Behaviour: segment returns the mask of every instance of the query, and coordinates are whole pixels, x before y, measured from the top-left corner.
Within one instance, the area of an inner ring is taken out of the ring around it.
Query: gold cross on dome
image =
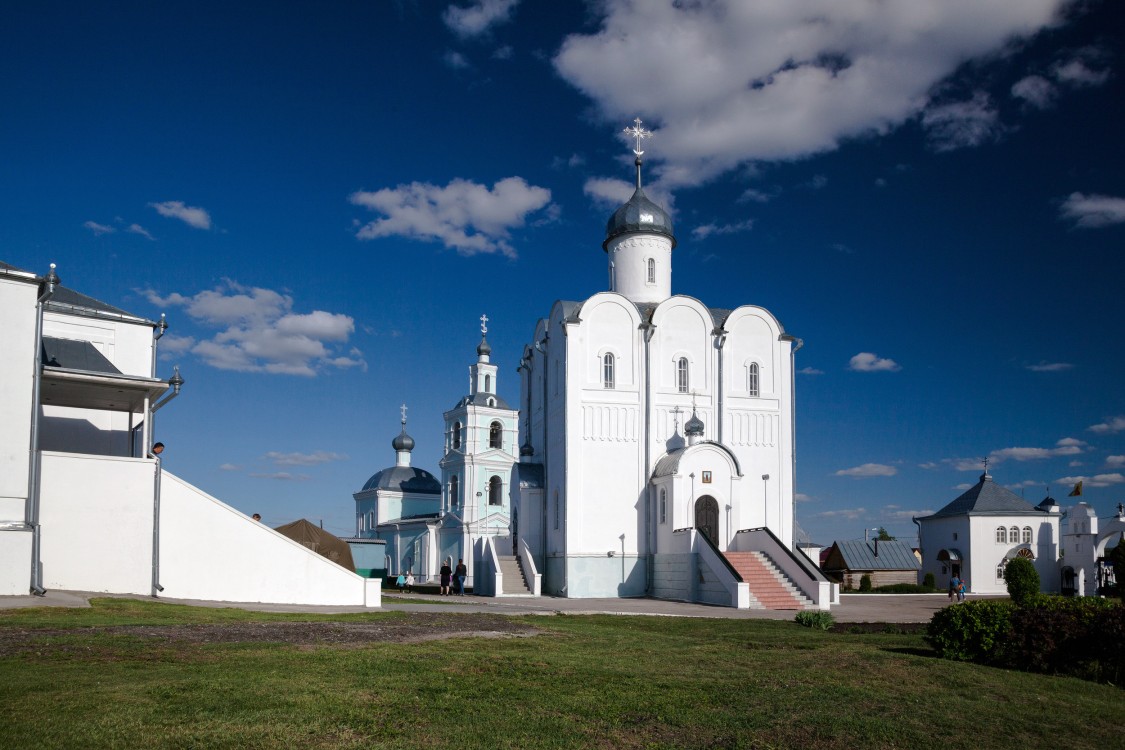
[[[642,121],[639,117],[634,119],[634,125],[631,127],[626,127],[623,132],[629,137],[635,139],[634,153],[638,158],[645,152],[640,149],[642,140],[652,137],[653,133],[641,127]]]

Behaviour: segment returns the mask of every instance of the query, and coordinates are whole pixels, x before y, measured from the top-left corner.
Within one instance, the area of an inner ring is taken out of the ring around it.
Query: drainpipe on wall
[[[549,547],[548,530],[549,532],[548,515],[550,509],[551,491],[549,480],[549,461],[550,454],[548,442],[548,377],[549,369],[547,359],[547,349],[546,344],[549,337],[545,336],[541,341],[534,342],[534,347],[541,355],[543,389],[542,398],[543,420],[542,466],[543,470],[543,505],[541,514],[543,561],[543,574],[547,574]],[[530,399],[530,382],[529,384],[529,401]],[[529,435],[531,429],[529,420]]]
[[[655,549],[655,515],[652,511],[652,496],[654,489],[650,483],[652,469],[651,462],[651,383],[650,360],[650,342],[655,330],[651,322],[642,325],[642,332],[644,347],[644,405],[643,409],[644,421],[644,457],[645,475],[644,482],[646,542],[648,559],[646,567],[646,594],[651,593],[654,583]]]
[[[162,462],[159,455],[152,454],[152,446],[148,447],[148,455],[154,458],[154,471],[153,529],[152,550],[152,569],[151,596],[156,598],[164,589],[160,582],[160,533],[161,499]],[[155,412],[179,394],[184,381],[176,367],[168,383],[173,387],[173,392],[154,405],[149,412],[147,421],[152,422]],[[152,432],[150,427],[150,440]]]
[[[790,391],[791,409],[791,475],[792,499],[791,506],[792,510],[791,529],[791,548],[796,549],[796,464],[795,409],[796,400],[795,383],[795,353],[803,347],[803,340],[788,334],[782,334],[781,340],[796,344],[791,347],[790,358],[790,371],[791,387]]]
[[[723,443],[723,427],[724,393],[723,385],[724,381],[723,356],[724,346],[728,332],[720,326],[715,328],[712,333],[715,337],[715,344],[718,350],[717,400],[716,421],[717,428],[716,437],[717,442]]]
[[[47,592],[42,585],[41,540],[41,531],[39,520],[40,491],[41,487],[39,434],[40,420],[40,397],[42,374],[42,348],[44,305],[52,297],[61,281],[56,272],[56,264],[51,263],[49,271],[44,280],[44,289],[37,300],[31,424],[29,442],[30,453],[29,458],[28,497],[25,507],[25,521],[32,531],[32,545],[30,591],[33,595],[42,596]]]

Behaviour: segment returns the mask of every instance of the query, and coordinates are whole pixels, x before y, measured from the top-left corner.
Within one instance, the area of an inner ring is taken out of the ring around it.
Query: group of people
[[[951,602],[955,600],[962,603],[965,599],[965,595],[968,589],[968,582],[958,576],[954,576],[949,582],[948,597]]]
[[[439,570],[440,580],[440,592],[443,596],[455,594],[461,596],[465,596],[465,583],[467,576],[467,568],[463,559],[459,559],[455,567],[451,566],[451,559],[446,559]],[[397,576],[396,583],[399,592],[409,592],[413,589],[415,581],[412,571],[407,571],[405,574],[401,573]]]

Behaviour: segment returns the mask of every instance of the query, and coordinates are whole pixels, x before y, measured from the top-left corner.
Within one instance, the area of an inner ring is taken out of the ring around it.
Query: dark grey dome
[[[529,442],[526,442],[520,447],[519,452],[520,456],[529,456],[534,455],[534,450],[532,446]]]
[[[415,446],[415,442],[412,437],[407,434],[404,429],[401,433],[393,439],[392,446],[395,451],[412,451]]]
[[[1048,495],[1044,500],[1039,503],[1037,507],[1041,510],[1048,511],[1053,507],[1057,505],[1057,503],[1054,498],[1053,498]]]
[[[603,249],[608,249],[609,242],[620,235],[633,232],[645,232],[665,235],[671,239],[673,249],[676,245],[671,218],[662,208],[648,198],[639,186],[630,199],[616,210],[607,223],[606,239],[603,243]]]
[[[698,418],[693,409],[692,416],[685,425],[685,435],[702,435],[704,431],[705,426],[702,420]]]
[[[492,349],[483,335],[481,342],[478,346],[476,351],[479,356],[487,355],[491,354]]]
[[[441,484],[432,474],[422,469],[396,466],[381,471],[372,476],[365,484],[361,491],[377,489],[391,490],[421,494],[441,495]]]

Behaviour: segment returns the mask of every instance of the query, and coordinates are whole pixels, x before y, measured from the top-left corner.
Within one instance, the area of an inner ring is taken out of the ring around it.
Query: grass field
[[[790,622],[611,616],[498,617],[494,615],[377,613],[320,617],[184,607],[152,602],[101,599],[90,609],[41,609],[0,611],[0,745],[7,748],[78,747],[548,748],[932,748],[1119,748],[1125,716],[1125,693],[1117,687],[934,659],[918,635],[825,633],[802,628]]]

